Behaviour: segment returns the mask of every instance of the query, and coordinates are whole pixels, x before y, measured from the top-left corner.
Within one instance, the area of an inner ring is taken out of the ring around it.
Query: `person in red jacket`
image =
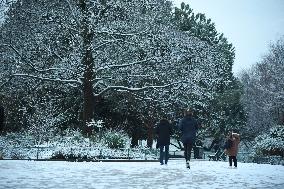
[[[237,158],[238,148],[240,141],[240,135],[237,133],[230,132],[227,137],[227,142],[225,143],[230,144],[225,147],[225,152],[229,157],[229,166],[231,169],[232,165],[232,162],[234,162],[234,168],[237,168]]]

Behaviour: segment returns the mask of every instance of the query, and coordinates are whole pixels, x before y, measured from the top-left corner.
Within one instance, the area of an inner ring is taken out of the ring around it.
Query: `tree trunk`
[[[79,6],[83,17],[81,23],[82,27],[81,28],[81,35],[83,40],[82,49],[82,62],[81,62],[84,67],[83,82],[83,116],[84,126],[83,131],[87,134],[91,134],[92,130],[88,127],[86,123],[91,121],[93,119],[94,115],[94,99],[93,84],[94,74],[93,67],[94,67],[92,51],[92,45],[93,33],[89,28],[89,23],[88,18],[89,20],[88,8],[86,4],[86,1],[82,0],[81,0]]]
[[[280,125],[284,125],[284,109],[280,108],[278,108],[278,124]]]
[[[153,125],[150,121],[149,124],[148,122],[146,126],[147,128],[147,147],[152,148],[153,143],[154,129]]]
[[[131,139],[132,137],[131,142],[131,148],[134,148],[138,146],[138,141],[139,139],[137,131],[134,129],[134,131],[132,133]]]

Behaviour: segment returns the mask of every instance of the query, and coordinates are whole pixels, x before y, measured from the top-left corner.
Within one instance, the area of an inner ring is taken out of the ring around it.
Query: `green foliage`
[[[115,149],[124,148],[129,140],[128,136],[126,134],[121,131],[107,130],[103,135],[103,139],[106,145],[110,148]]]
[[[210,124],[210,128],[208,129],[209,133],[213,134],[213,135],[218,137],[222,136],[224,137],[230,131],[234,131],[239,133],[243,136],[247,133],[241,133],[246,123],[246,119],[243,107],[240,101],[242,93],[242,89],[239,83],[236,79],[235,81],[231,83],[230,87],[228,87],[221,93],[217,93],[213,100],[211,101],[211,105],[209,119],[213,121]]]
[[[180,8],[175,8],[173,16],[173,20],[178,28],[190,37],[192,36],[197,38],[206,43],[207,45],[212,47],[211,51],[218,52],[217,57],[222,57],[222,59],[216,60],[219,64],[213,65],[205,64],[209,67],[214,67],[214,73],[217,73],[218,81],[212,85],[209,84],[208,80],[201,80],[196,84],[205,91],[203,96],[199,97],[192,92],[187,95],[187,100],[196,111],[205,126],[205,133],[203,134],[216,137],[221,137],[229,130],[233,129],[239,131],[243,126],[245,122],[245,117],[243,112],[243,108],[240,102],[242,91],[240,84],[232,74],[232,67],[235,56],[235,51],[233,45],[228,42],[223,33],[218,33],[211,19],[206,18],[205,14],[198,13],[194,13],[193,9],[191,9],[189,5],[182,3]],[[199,66],[200,71],[202,71],[209,68],[203,68]],[[192,60],[187,60],[188,64],[192,64]],[[204,51],[203,47],[198,51]],[[213,55],[212,60],[217,59]],[[191,65],[191,69],[195,69]],[[210,75],[214,75],[211,72]],[[215,79],[211,78],[209,79],[213,80]],[[211,95],[204,95],[209,94]]]
[[[180,8],[175,8],[173,19],[179,29],[187,33],[191,36],[197,37],[199,39],[206,42],[211,45],[217,45],[220,52],[226,57],[227,61],[227,62],[224,63],[227,64],[226,69],[227,69],[225,73],[223,74],[228,74],[229,77],[232,77],[232,66],[234,61],[235,55],[235,50],[232,44],[228,42],[229,41],[225,38],[223,33],[218,33],[212,20],[206,18],[205,14],[198,13],[195,15],[193,11],[193,9],[191,9],[189,5],[184,5],[186,4],[182,3]]]

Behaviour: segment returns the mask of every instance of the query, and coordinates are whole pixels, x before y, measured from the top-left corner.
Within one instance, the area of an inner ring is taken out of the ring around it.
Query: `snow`
[[[228,169],[228,162],[222,162],[195,160],[191,161],[191,170],[185,169],[185,161],[181,159],[170,160],[167,166],[161,165],[157,162],[77,162],[55,161],[33,161],[11,160],[4,160],[0,161],[0,188],[10,189],[19,188],[24,189],[47,188],[59,188],[63,189],[72,188],[94,188],[98,189],[103,188],[145,188],[149,189],[154,188],[166,188],[170,189],[175,188],[198,188],[202,189],[213,188],[275,188],[277,189],[284,188],[284,166],[264,164],[242,163],[238,163],[238,169]]]

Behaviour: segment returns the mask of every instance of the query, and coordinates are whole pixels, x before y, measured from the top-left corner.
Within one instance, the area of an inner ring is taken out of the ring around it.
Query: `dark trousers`
[[[237,161],[236,156],[229,156],[229,166],[232,166],[232,160],[234,163],[234,167],[237,167]]]
[[[163,160],[165,159],[165,164],[167,164],[169,157],[169,145],[160,145],[160,163],[163,164]],[[164,149],[165,147],[165,151],[164,153]]]
[[[191,153],[193,146],[193,144],[191,143],[186,143],[182,144],[184,145],[184,150],[185,150],[184,154],[186,161],[190,161],[191,157]]]

